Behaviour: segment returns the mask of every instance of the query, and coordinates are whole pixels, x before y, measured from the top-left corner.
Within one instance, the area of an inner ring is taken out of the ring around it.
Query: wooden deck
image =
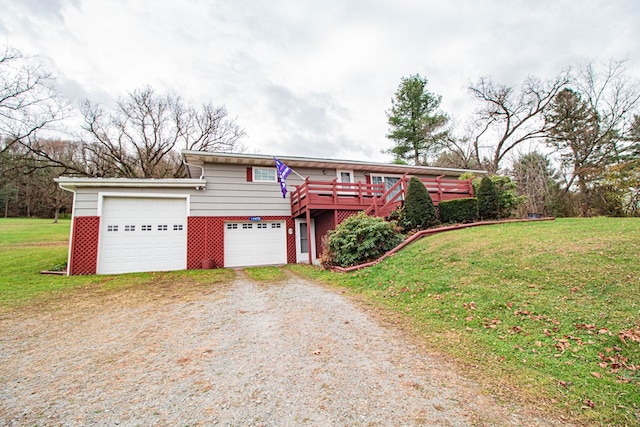
[[[373,204],[376,198],[382,196],[385,191],[384,184],[369,184],[360,182],[356,183],[341,183],[336,180],[326,182],[318,181],[311,181],[307,179],[304,184],[296,187],[296,190],[291,193],[291,206],[292,216],[297,217],[303,214],[308,210],[352,210],[363,211]]]
[[[389,189],[385,191],[384,184],[352,183],[339,183],[336,178],[332,181],[311,181],[307,179],[291,193],[291,211],[293,217],[298,217],[309,211],[344,210],[365,211],[368,215],[387,216],[405,199],[408,183],[411,177],[404,175]],[[473,188],[470,180],[463,181],[454,179],[446,179],[442,177],[421,179],[430,194],[436,207],[440,201],[469,197],[473,197]]]

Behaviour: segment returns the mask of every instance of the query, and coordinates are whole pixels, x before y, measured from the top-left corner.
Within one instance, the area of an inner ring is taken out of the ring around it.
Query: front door
[[[309,242],[307,224],[305,219],[295,219],[296,229],[296,263],[309,263],[309,248],[312,252],[312,258],[315,262],[316,257],[315,242],[315,226],[314,219],[311,219],[311,242]]]

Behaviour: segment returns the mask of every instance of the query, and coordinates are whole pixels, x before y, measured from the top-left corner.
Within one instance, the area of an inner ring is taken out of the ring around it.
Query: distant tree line
[[[393,154],[398,162],[445,167],[487,170],[491,175],[502,174],[513,180],[520,198],[519,215],[529,212],[561,216],[591,215],[640,216],[640,81],[626,72],[624,61],[612,61],[602,64],[588,63],[574,70],[570,69],[547,81],[529,76],[519,87],[496,83],[489,77],[482,77],[467,88],[477,107],[471,119],[461,126],[440,109],[441,98],[427,90],[427,79],[417,74],[403,78],[392,100],[392,107],[387,112],[389,128],[388,138],[395,144],[385,152]]]
[[[32,58],[13,48],[7,47],[0,54],[0,214],[4,216],[55,216],[71,209],[71,195],[57,188],[53,178],[63,175],[99,177],[155,178],[184,177],[187,172],[180,158],[180,150],[215,151],[242,151],[240,142],[245,132],[229,115],[225,107],[208,103],[198,106],[191,105],[177,95],[157,93],[152,87],[142,87],[119,99],[114,108],[108,109],[87,99],[83,101],[77,111],[58,93],[52,74]],[[60,122],[74,114],[82,116],[81,130],[73,137],[52,137],[60,128]]]

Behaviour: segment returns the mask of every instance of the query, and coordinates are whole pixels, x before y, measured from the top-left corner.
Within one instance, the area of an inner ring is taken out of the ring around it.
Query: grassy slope
[[[307,268],[293,267],[328,282],[351,288],[382,305],[403,313],[436,350],[447,353],[474,371],[476,376],[496,393],[514,386],[520,395],[549,408],[562,408],[571,418],[606,424],[640,424],[640,370],[640,342],[623,341],[617,336],[620,331],[640,328],[640,219],[588,219],[566,219],[549,222],[513,224],[466,229],[425,238],[377,266],[347,274],[327,273]]]
[[[70,220],[64,220],[57,224],[53,224],[52,220],[34,219],[10,219],[0,218],[0,309],[27,304],[47,298],[60,296],[64,292],[80,287],[91,287],[107,291],[115,291],[136,286],[182,286],[183,290],[190,286],[207,285],[230,282],[234,276],[233,271],[225,269],[215,270],[197,270],[173,272],[128,274],[124,275],[74,276],[41,275],[40,271],[49,269],[67,261]]]

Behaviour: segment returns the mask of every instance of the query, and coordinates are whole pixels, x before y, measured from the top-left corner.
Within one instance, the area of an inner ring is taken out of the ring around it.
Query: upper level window
[[[337,174],[338,182],[345,183],[353,183],[355,182],[354,177],[354,172],[351,170],[336,170]]]
[[[257,168],[253,167],[253,182],[277,182],[276,175],[276,168]]]

